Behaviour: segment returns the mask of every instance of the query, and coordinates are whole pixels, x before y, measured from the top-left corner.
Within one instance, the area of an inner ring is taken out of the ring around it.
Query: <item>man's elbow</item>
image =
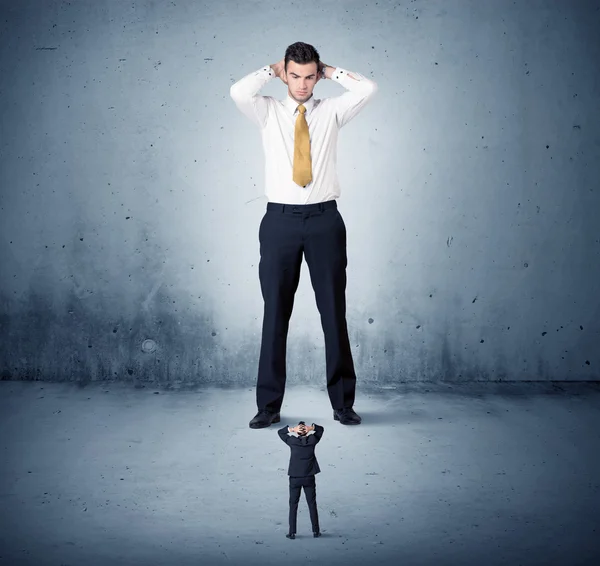
[[[240,87],[239,83],[234,83],[230,88],[230,96],[233,100],[237,102],[242,100],[245,98],[243,92],[240,88]]]

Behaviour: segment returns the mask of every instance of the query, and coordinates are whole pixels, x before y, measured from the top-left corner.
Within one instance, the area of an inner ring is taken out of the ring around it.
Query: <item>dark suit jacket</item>
[[[314,475],[321,472],[315,454],[315,447],[322,437],[324,430],[322,426],[314,424],[315,430],[313,434],[302,437],[297,437],[292,435],[288,435],[288,426],[281,428],[278,432],[280,437],[291,449],[290,461],[288,471],[288,476],[299,477]]]

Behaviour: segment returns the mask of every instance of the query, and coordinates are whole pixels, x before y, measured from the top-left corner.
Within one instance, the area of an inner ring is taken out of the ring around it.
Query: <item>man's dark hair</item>
[[[300,422],[297,424],[302,425],[306,426],[304,421],[298,421]],[[301,434],[303,436],[308,433],[305,432],[303,433],[298,433]]]
[[[312,45],[301,42],[297,42],[287,47],[286,52],[285,51],[284,66],[287,73],[287,63],[291,60],[298,64],[307,64],[313,62],[317,63],[317,71],[318,71],[320,62],[319,53]]]

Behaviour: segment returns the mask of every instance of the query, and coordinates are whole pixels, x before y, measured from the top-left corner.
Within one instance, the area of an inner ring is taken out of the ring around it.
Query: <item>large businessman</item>
[[[286,381],[286,352],[288,329],[303,258],[307,261],[325,338],[327,390],[335,419],[344,424],[359,424],[361,419],[354,410],[356,379],[346,321],[346,227],[336,205],[340,190],[336,169],[338,131],[361,111],[377,90],[376,83],[357,73],[323,64],[314,46],[299,42],[288,46],[283,60],[253,72],[231,86],[230,94],[237,107],[260,128],[265,156],[265,173],[267,208],[259,228],[260,257],[259,275],[264,304],[262,335],[256,390],[258,412],[248,425],[252,428],[263,428],[279,422]],[[320,79],[332,79],[347,90],[342,95],[321,99],[314,99],[313,90]],[[258,94],[260,89],[277,76],[288,86],[287,97],[282,100]]]
[[[288,471],[289,479],[289,531],[286,538],[294,539],[296,534],[297,510],[301,492],[303,488],[307,501],[314,538],[321,536],[316,501],[316,486],[315,475],[321,471],[315,455],[315,446],[320,440],[324,431],[323,427],[314,423],[309,427],[301,420],[296,427],[285,426],[278,431],[279,436],[291,449]]]

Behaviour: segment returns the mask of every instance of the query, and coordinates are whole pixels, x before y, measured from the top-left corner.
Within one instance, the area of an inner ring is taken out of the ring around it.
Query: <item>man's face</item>
[[[298,434],[300,435],[298,436],[303,436],[307,434],[307,431],[305,425],[299,425],[300,428]]]
[[[295,99],[298,103],[304,103],[311,97],[315,85],[317,81],[317,63],[312,62],[307,64],[298,64],[293,61],[289,61],[287,67],[286,79],[290,96]]]

